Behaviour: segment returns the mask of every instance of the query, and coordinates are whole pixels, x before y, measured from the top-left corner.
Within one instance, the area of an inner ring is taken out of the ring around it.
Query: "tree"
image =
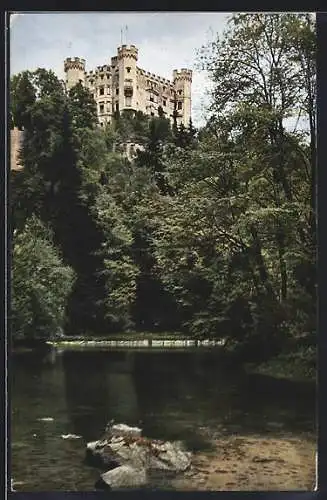
[[[69,107],[72,123],[75,129],[94,128],[97,123],[97,116],[96,103],[94,99],[88,89],[85,88],[80,82],[70,89],[69,94]]]
[[[171,191],[166,177],[163,157],[165,146],[171,138],[171,129],[169,120],[163,117],[151,118],[149,125],[148,139],[144,151],[138,151],[136,162],[138,166],[145,166],[149,169],[162,194],[167,194]]]
[[[35,339],[48,340],[63,328],[66,318],[66,304],[74,282],[74,274],[71,268],[64,265],[58,251],[54,246],[51,233],[36,217],[32,216],[26,223],[23,231],[16,231],[13,241],[12,282],[11,319],[11,327],[13,340],[31,340]]]
[[[36,97],[35,90],[30,80],[30,72],[26,71],[14,76],[11,78],[10,87],[10,114],[12,121],[12,128],[15,127],[22,129],[30,125],[29,108],[35,103]]]
[[[14,218],[21,224],[34,214],[53,230],[55,244],[61,249],[64,260],[76,271],[77,277],[67,308],[69,312],[70,326],[78,330],[83,326],[98,323],[97,302],[105,293],[95,273],[99,265],[99,259],[94,252],[101,244],[102,234],[95,225],[90,214],[90,206],[96,194],[101,173],[101,159],[107,152],[104,141],[98,130],[94,129],[94,105],[88,93],[79,86],[72,89],[71,98],[65,94],[63,87],[53,73],[40,69],[33,73],[28,73],[29,83],[34,90],[35,102],[27,107],[29,119],[25,124],[24,137],[21,160],[24,167],[20,176],[13,179],[13,186],[16,190],[15,198],[20,200],[20,206],[13,206]],[[87,104],[87,113],[83,114],[83,106]],[[25,102],[20,102],[22,110]],[[96,166],[100,167],[98,172]]]
[[[310,14],[239,14],[231,17],[228,30],[208,47],[203,48],[201,57],[202,67],[210,71],[214,83],[212,111],[219,114],[227,113],[235,106],[244,103],[262,108],[270,120],[270,139],[279,151],[280,175],[286,195],[291,196],[283,166],[283,157],[286,138],[285,130],[292,122],[295,131],[301,122],[299,118],[304,117],[308,126],[310,138],[310,155],[308,159],[302,145],[303,168],[306,168],[309,161],[311,180],[312,231],[314,238],[316,167],[316,158],[315,145],[316,141],[315,110],[316,93],[315,88],[315,58],[316,46],[314,17]]]
[[[130,328],[132,324],[130,310],[135,297],[136,287],[136,280],[138,272],[137,268],[131,258],[130,248],[132,243],[132,235],[125,221],[126,216],[108,192],[103,191],[98,195],[94,209],[97,224],[103,232],[104,236],[104,241],[98,253],[103,260],[103,265],[102,269],[98,271],[98,276],[101,276],[105,284],[105,293],[102,305],[104,313],[104,318],[107,323],[109,331],[121,331]]]

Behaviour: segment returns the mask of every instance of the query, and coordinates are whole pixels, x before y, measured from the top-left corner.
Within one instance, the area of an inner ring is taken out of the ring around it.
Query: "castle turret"
[[[66,58],[64,65],[64,70],[66,74],[66,86],[68,90],[69,90],[80,81],[84,86],[85,78],[85,60],[78,57],[73,58]]]
[[[126,46],[128,45],[123,45],[118,48],[118,58],[119,80],[119,90],[115,105],[115,110],[119,104],[119,111],[126,109],[130,109],[135,111],[138,109],[136,100],[137,76],[136,68],[138,56],[138,50],[134,45]]]
[[[177,109],[177,124],[183,123],[186,128],[189,124],[191,117],[191,96],[192,74],[192,70],[184,68],[180,70],[173,70],[173,82],[175,90]]]

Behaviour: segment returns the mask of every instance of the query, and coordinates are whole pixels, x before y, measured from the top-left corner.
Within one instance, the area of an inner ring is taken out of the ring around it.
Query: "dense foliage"
[[[213,84],[212,98],[206,126],[196,132],[191,122],[188,127],[171,125],[160,107],[158,117],[148,117],[139,112],[116,113],[110,125],[103,129],[97,126],[95,103],[88,91],[79,84],[67,95],[53,73],[42,70],[21,73],[12,78],[11,112],[13,125],[25,129],[21,159],[25,169],[12,175],[12,193],[15,273],[20,283],[26,280],[17,252],[19,238],[27,238],[31,217],[37,217],[53,231],[54,243],[62,255],[64,263],[76,272],[76,281],[68,298],[68,272],[65,286],[55,274],[49,274],[48,286],[63,291],[58,297],[66,297],[66,332],[79,334],[89,332],[104,334],[125,330],[179,330],[198,337],[223,337],[261,357],[268,357],[298,337],[311,336],[315,328],[316,281],[315,272],[315,187],[316,183],[315,72],[315,30],[311,16],[290,14],[244,14],[232,16],[225,34],[200,50],[199,65],[208,72]],[[29,316],[20,304],[20,290],[13,282],[13,335],[28,333]],[[52,262],[53,247],[44,245],[44,260]],[[53,306],[61,319],[62,309],[54,299]]]
[[[34,215],[26,221],[24,229],[19,233],[14,235],[13,244],[12,293],[11,311],[12,315],[12,328],[15,340],[21,340],[28,339],[32,340],[39,339],[49,340],[61,331],[64,324],[66,303],[73,284],[74,274],[71,268],[64,266],[61,257],[53,244],[50,232]]]

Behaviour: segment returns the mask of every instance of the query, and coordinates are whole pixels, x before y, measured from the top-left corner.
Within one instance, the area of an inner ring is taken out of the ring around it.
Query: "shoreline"
[[[313,491],[316,483],[315,469],[317,446],[315,436],[307,435],[296,437],[289,435],[272,436],[235,434],[227,437],[217,437],[212,439],[213,450],[206,452],[195,452],[191,469],[184,475],[173,480],[173,485],[176,490],[193,491],[257,491],[302,490]]]
[[[146,348],[160,347],[169,348],[174,348],[205,347],[220,347],[225,345],[225,340],[215,340],[207,339],[199,340],[184,338],[186,339],[179,339],[173,340],[165,338],[161,339],[143,338],[144,339],[124,340],[109,339],[103,340],[68,340],[46,341],[46,344],[51,346],[58,347],[110,347],[139,348],[137,347]]]

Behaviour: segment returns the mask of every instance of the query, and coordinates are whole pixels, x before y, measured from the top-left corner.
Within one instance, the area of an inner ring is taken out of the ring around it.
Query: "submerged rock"
[[[128,465],[123,465],[102,474],[101,479],[105,485],[113,489],[124,488],[136,488],[141,486],[145,486],[147,482],[147,477],[146,470],[143,468],[138,469]]]

